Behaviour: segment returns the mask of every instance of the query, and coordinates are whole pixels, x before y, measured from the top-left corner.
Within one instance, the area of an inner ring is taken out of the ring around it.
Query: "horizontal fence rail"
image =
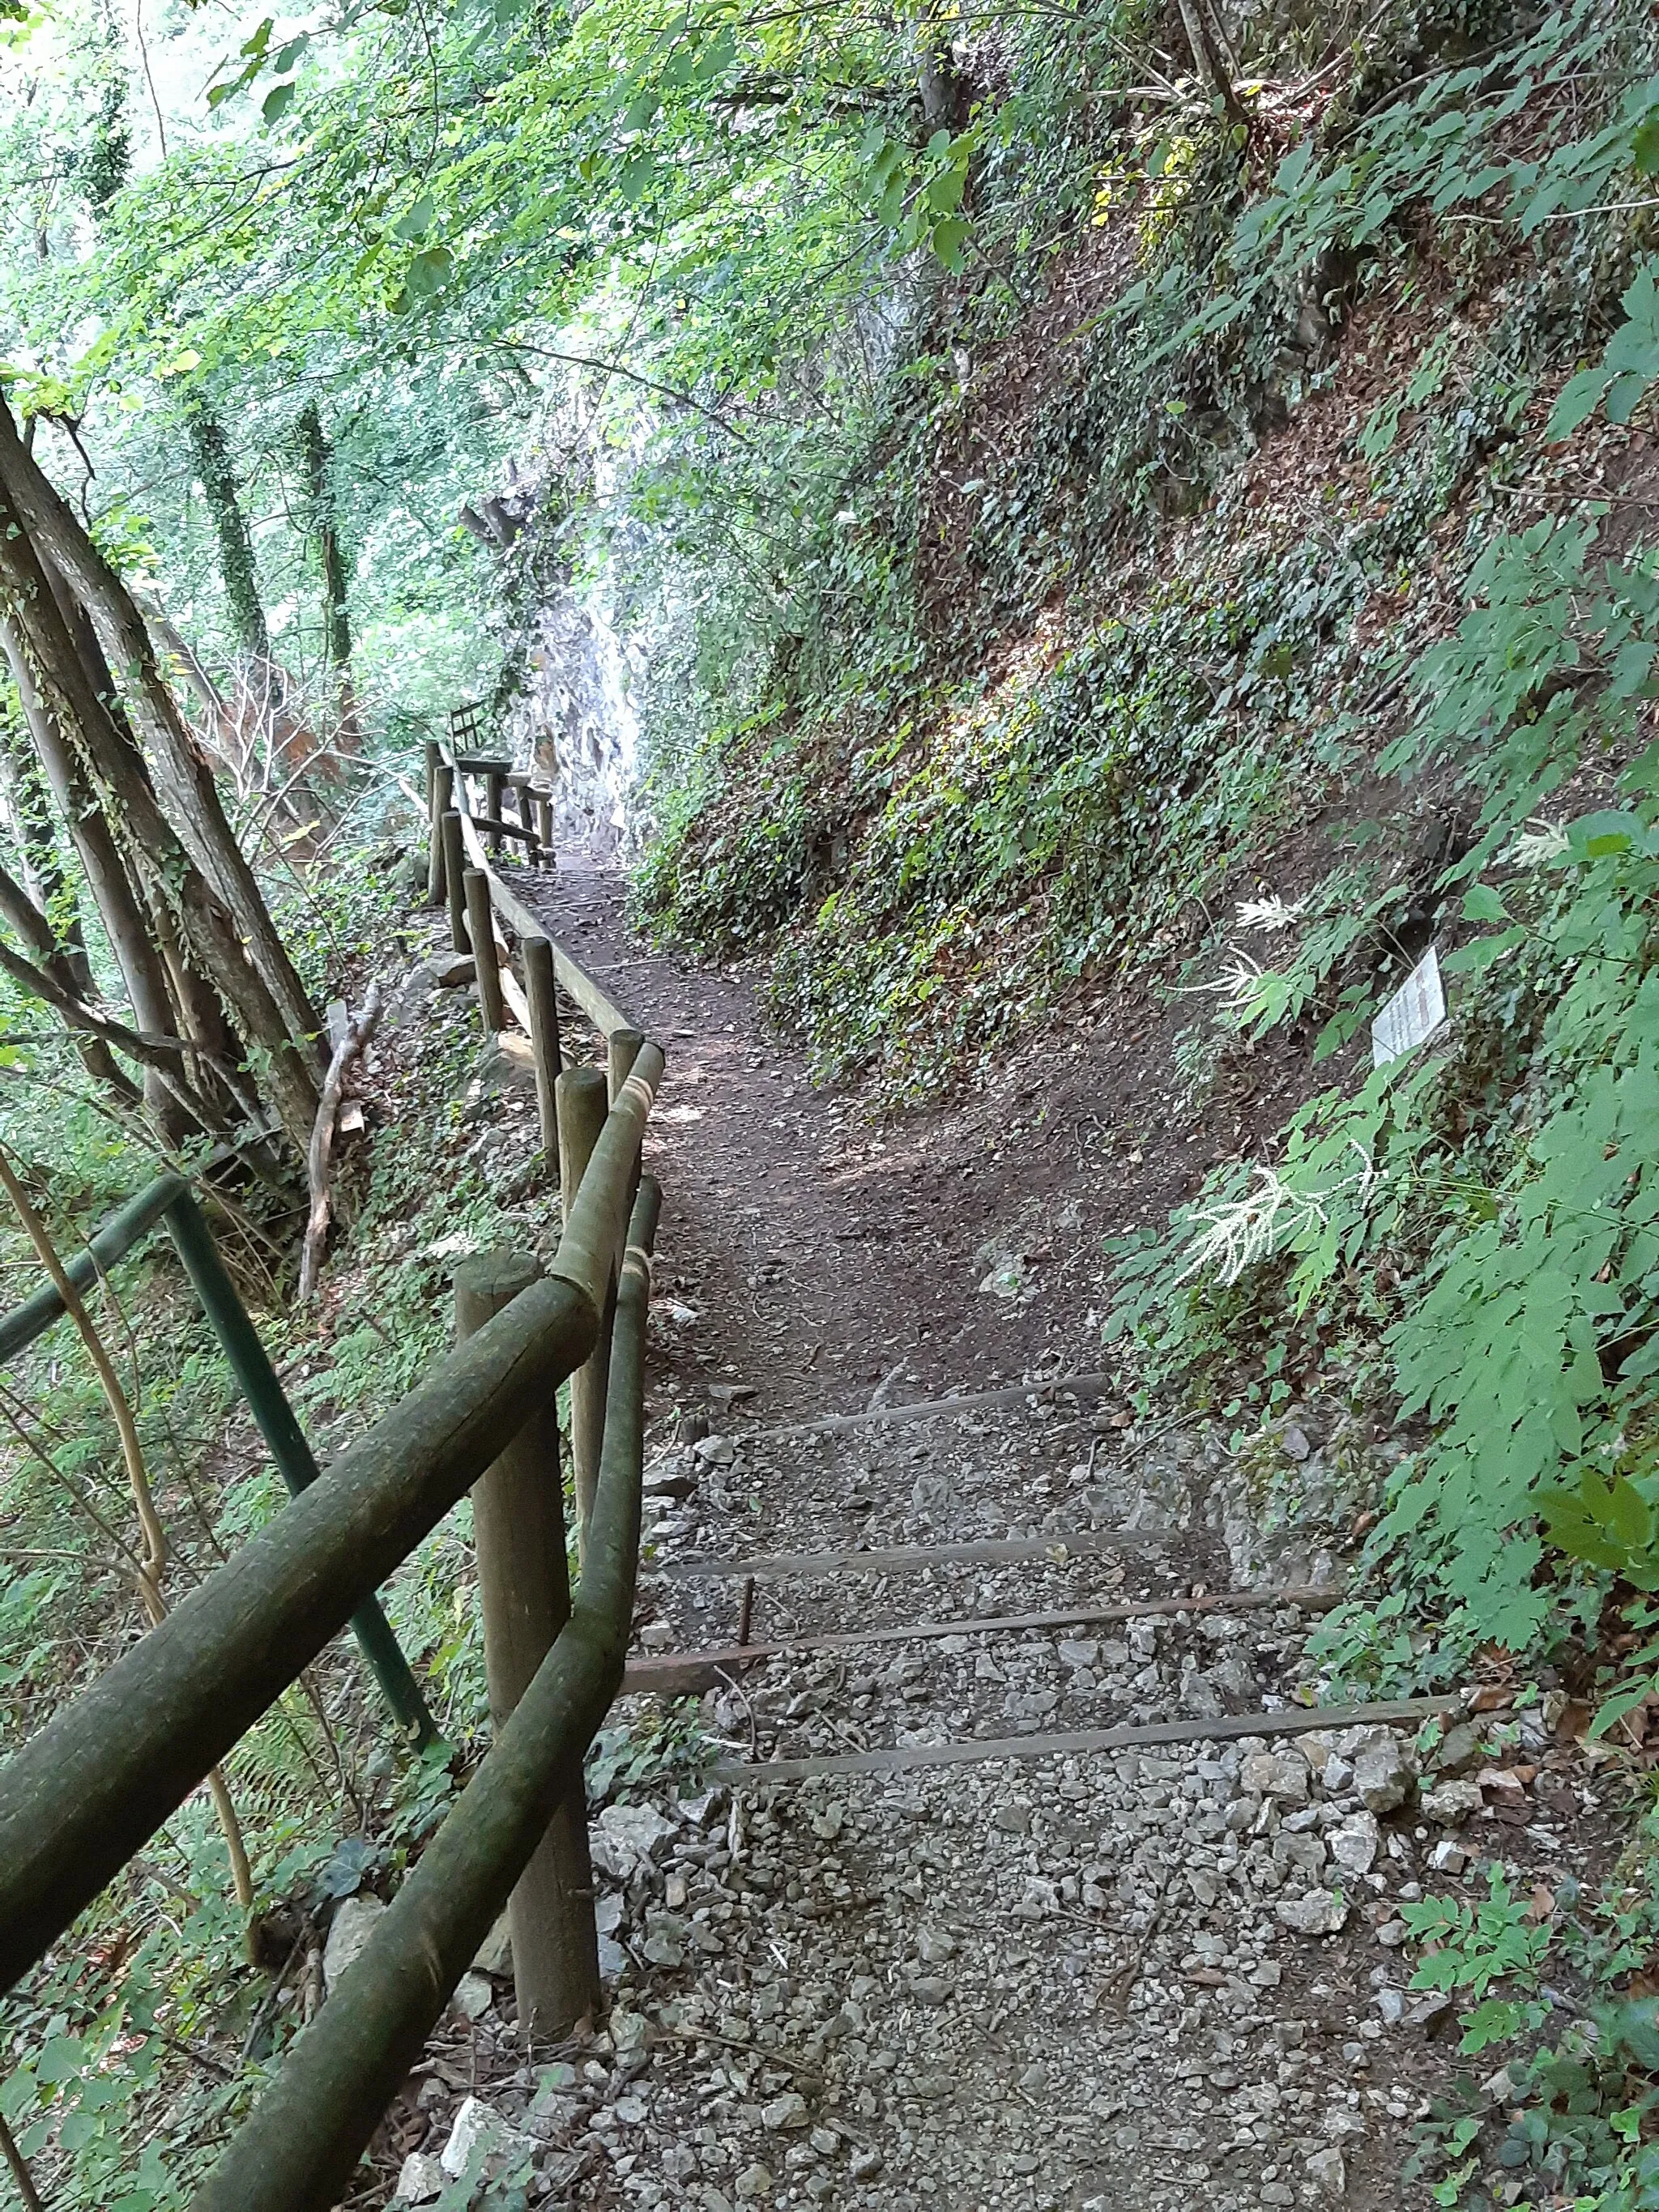
[[[539,1283],[440,1365],[371,1431],[0,1769],[0,1987],[33,1964],[348,1620],[354,1609],[432,1529],[514,1434],[538,1401],[587,1356],[599,1323],[592,1304],[568,1280]]]
[[[193,2199],[191,2212],[328,2212],[347,2185],[356,2163],[566,1794],[579,1784],[581,1757],[620,1686],[631,1626],[641,1520],[641,1400],[649,1249],[654,1236],[659,1193],[643,1182],[630,1229],[631,1256],[621,1271],[611,1358],[611,1413],[588,1547],[570,1619],[477,1772],[362,1952],[289,2053],[276,2080]]]
[[[495,873],[472,815],[451,803],[468,772],[487,776],[495,830],[505,789],[549,820],[550,803],[493,757],[428,751],[431,892],[501,988],[479,1002],[496,1023],[510,1010],[532,1032],[546,1153],[563,1187],[562,1234],[544,1275],[520,1255],[488,1255],[471,1279],[459,1343],[360,1441],[319,1473],[184,1179],[164,1178],[110,1218],[70,1269],[84,1288],[165,1219],[294,1496],[282,1512],[0,1768],[0,1990],[28,1971],[349,1620],[361,1629],[374,1592],[469,1489],[477,1488],[475,1519],[495,1743],[357,1959],[288,2053],[274,2081],[192,2200],[192,2212],[328,2212],[484,1936],[510,1898],[515,1935],[532,1910],[585,1914],[586,1927],[514,1948],[521,2021],[531,2033],[568,2033],[581,1957],[594,1957],[582,1773],[586,1751],[621,1684],[631,1629],[641,1527],[644,1368],[650,1265],[661,1197],[641,1159],[665,1056],[555,943]],[[566,1578],[556,1391],[570,1381],[580,1570],[573,1592]],[[605,1067],[568,1063],[560,1048],[555,978],[602,1033]],[[64,1311],[52,1292],[0,1319],[0,1358],[30,1340]],[[519,939],[524,983],[496,954],[495,916]],[[565,1986],[534,1988],[536,1954],[565,1965]],[[477,715],[458,718],[455,736],[474,736]],[[517,1498],[524,1525],[501,1516]]]

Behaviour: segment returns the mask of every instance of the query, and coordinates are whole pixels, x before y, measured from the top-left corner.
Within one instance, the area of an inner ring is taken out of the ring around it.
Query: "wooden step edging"
[[[1305,1611],[1327,1611],[1340,1602],[1343,1594],[1331,1589],[1295,1587],[1264,1591],[1226,1591],[1198,1597],[1176,1597],[1008,1615],[974,1616],[878,1627],[764,1643],[750,1642],[708,1651],[630,1655],[625,1672],[623,1693],[677,1696],[702,1693],[735,1672],[768,1658],[840,1650],[871,1644],[1123,1623],[1142,1618],[1165,1618],[1186,1613],[1204,1613],[1254,1611],[1275,1607],[1294,1607]]]
[[[1195,1532],[1171,1529],[1127,1529],[1102,1531],[1074,1530],[1030,1538],[974,1540],[956,1544],[902,1546],[830,1553],[769,1555],[745,1561],[684,1557],[656,1565],[651,1571],[672,1580],[811,1578],[830,1575],[903,1572],[949,1565],[1007,1565],[1035,1560],[1063,1565],[1069,1559],[1159,1545]]]
[[[894,1773],[935,1766],[1024,1760],[1134,1748],[1337,1730],[1364,1725],[1399,1725],[1461,1709],[1464,1701],[1458,1694],[1364,1705],[1323,1708],[1300,1708],[1132,1727],[896,1747],[864,1753],[717,1765],[707,1770],[708,1780],[732,1787],[830,1776]]]
[[[1091,1399],[1108,1395],[1120,1386],[1116,1376],[1092,1371],[1000,1388],[990,1392],[872,1407],[856,1413],[825,1416],[769,1428],[724,1431],[735,1445],[766,1440],[831,1433],[870,1425],[900,1423],[931,1419],[953,1419],[969,1413],[1048,1401],[1066,1393]]]

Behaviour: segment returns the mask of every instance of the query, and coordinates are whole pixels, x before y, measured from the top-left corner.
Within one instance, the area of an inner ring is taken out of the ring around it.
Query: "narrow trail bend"
[[[1084,1388],[1007,1401],[1007,1385],[1100,1364],[1087,1298],[1109,1192],[1087,1170],[1023,1194],[964,1117],[882,1133],[808,1085],[799,1056],[767,1033],[746,984],[647,953],[628,938],[616,878],[569,865],[529,891],[551,928],[670,1054],[652,1141],[666,1194],[653,1316],[646,1544],[636,1631],[641,1656],[730,1647],[750,1583],[750,1638],[773,1654],[714,1680],[702,1718],[733,1768],[792,1766],[603,1808],[592,1831],[613,2012],[592,2057],[545,2075],[522,2069],[491,2101],[537,2152],[546,2202],[731,2210],[744,2203],[972,2212],[1253,2212],[1257,2206],[1408,2204],[1399,2176],[1425,2089],[1445,2069],[1425,2039],[1437,2011],[1406,1990],[1397,1901],[1419,1893],[1431,1832],[1413,1823],[1410,1725],[1250,1735],[1243,1717],[1285,1708],[1302,1674],[1310,1614],[1258,1590],[1231,1607],[1228,1532],[1212,1498],[1214,1446],[1184,1430],[1139,1437],[1109,1397]],[[963,1202],[971,1180],[1024,1222],[1020,1297],[981,1291],[988,1201]],[[814,1431],[812,1420],[1002,1386],[1002,1404]],[[1188,1740],[1108,1750],[1044,1747],[1056,1735],[1175,1723]]]

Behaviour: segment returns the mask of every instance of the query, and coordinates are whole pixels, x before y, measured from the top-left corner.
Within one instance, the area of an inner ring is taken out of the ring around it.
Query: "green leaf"
[[[295,95],[296,87],[291,80],[276,84],[266,95],[262,104],[261,112],[266,125],[275,125],[289,109]]]
[[[1613,1487],[1607,1517],[1608,1528],[1617,1540],[1632,1552],[1644,1550],[1652,1540],[1652,1516],[1647,1503],[1629,1480],[1621,1476]]]
[[[1643,1702],[1657,1685],[1653,1680],[1644,1680],[1613,1693],[1598,1709],[1589,1732],[1592,1738],[1604,1735],[1628,1713]]]
[[[1512,927],[1494,934],[1476,939],[1441,958],[1439,963],[1443,972],[1480,974],[1525,942],[1528,933],[1524,927]]]
[[[1543,434],[1547,443],[1565,440],[1596,410],[1612,380],[1604,368],[1594,368],[1580,371],[1565,384],[1557,398]]]
[[[645,198],[657,180],[659,167],[655,156],[648,151],[641,150],[630,155],[623,164],[618,182],[623,196],[632,204],[636,205]]]
[[[966,171],[953,167],[940,173],[930,180],[926,189],[926,197],[929,206],[936,214],[945,215],[954,213],[961,201],[966,181]]]
[[[1498,893],[1490,886],[1476,884],[1467,891],[1461,904],[1463,919],[1480,921],[1504,922],[1509,920],[1508,913]]]
[[[1525,2023],[1525,2007],[1510,2001],[1488,1998],[1459,2020],[1464,2032],[1460,2047],[1464,2054],[1478,2053],[1492,2043],[1508,2039],[1517,2033]]]
[[[426,250],[414,258],[405,274],[405,286],[410,297],[416,299],[432,297],[443,289],[453,269],[453,257],[447,248],[439,246]]]
[[[929,244],[937,258],[954,274],[963,267],[963,247],[971,234],[971,224],[965,219],[951,216],[934,224],[929,234]]]
[[[40,2080],[49,2084],[59,2084],[77,2075],[88,2063],[86,2051],[82,2042],[73,2038],[60,2036],[47,2040],[35,2061],[35,2073]]]
[[[1638,125],[1632,135],[1631,144],[1632,164],[1638,175],[1650,176],[1659,171],[1659,114],[1650,112]]]

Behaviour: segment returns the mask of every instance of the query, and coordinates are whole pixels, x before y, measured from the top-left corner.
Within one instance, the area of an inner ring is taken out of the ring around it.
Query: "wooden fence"
[[[486,1021],[501,1030],[510,1010],[530,1035],[548,1161],[557,1161],[565,1210],[559,1246],[544,1274],[520,1255],[487,1254],[457,1271],[457,1346],[359,1442],[309,1481],[276,1518],[0,1768],[0,1990],[26,1973],[469,1488],[473,1495],[493,1747],[374,1932],[192,2200],[193,2212],[328,2212],[502,1905],[509,1909],[520,2018],[527,2034],[555,2039],[600,2000],[581,1762],[621,1683],[631,1626],[640,1531],[646,1318],[659,1191],[641,1171],[641,1146],[665,1058],[546,934],[493,869],[470,812],[435,809],[433,878],[447,899],[457,872],[469,876],[461,911]],[[555,998],[556,979],[602,1033],[607,1070],[563,1064]],[[580,1574],[568,1584],[556,1390],[568,1378]],[[497,917],[518,937],[522,984],[494,934]],[[460,841],[471,869],[445,867],[445,835]],[[450,781],[473,771],[439,751]]]

